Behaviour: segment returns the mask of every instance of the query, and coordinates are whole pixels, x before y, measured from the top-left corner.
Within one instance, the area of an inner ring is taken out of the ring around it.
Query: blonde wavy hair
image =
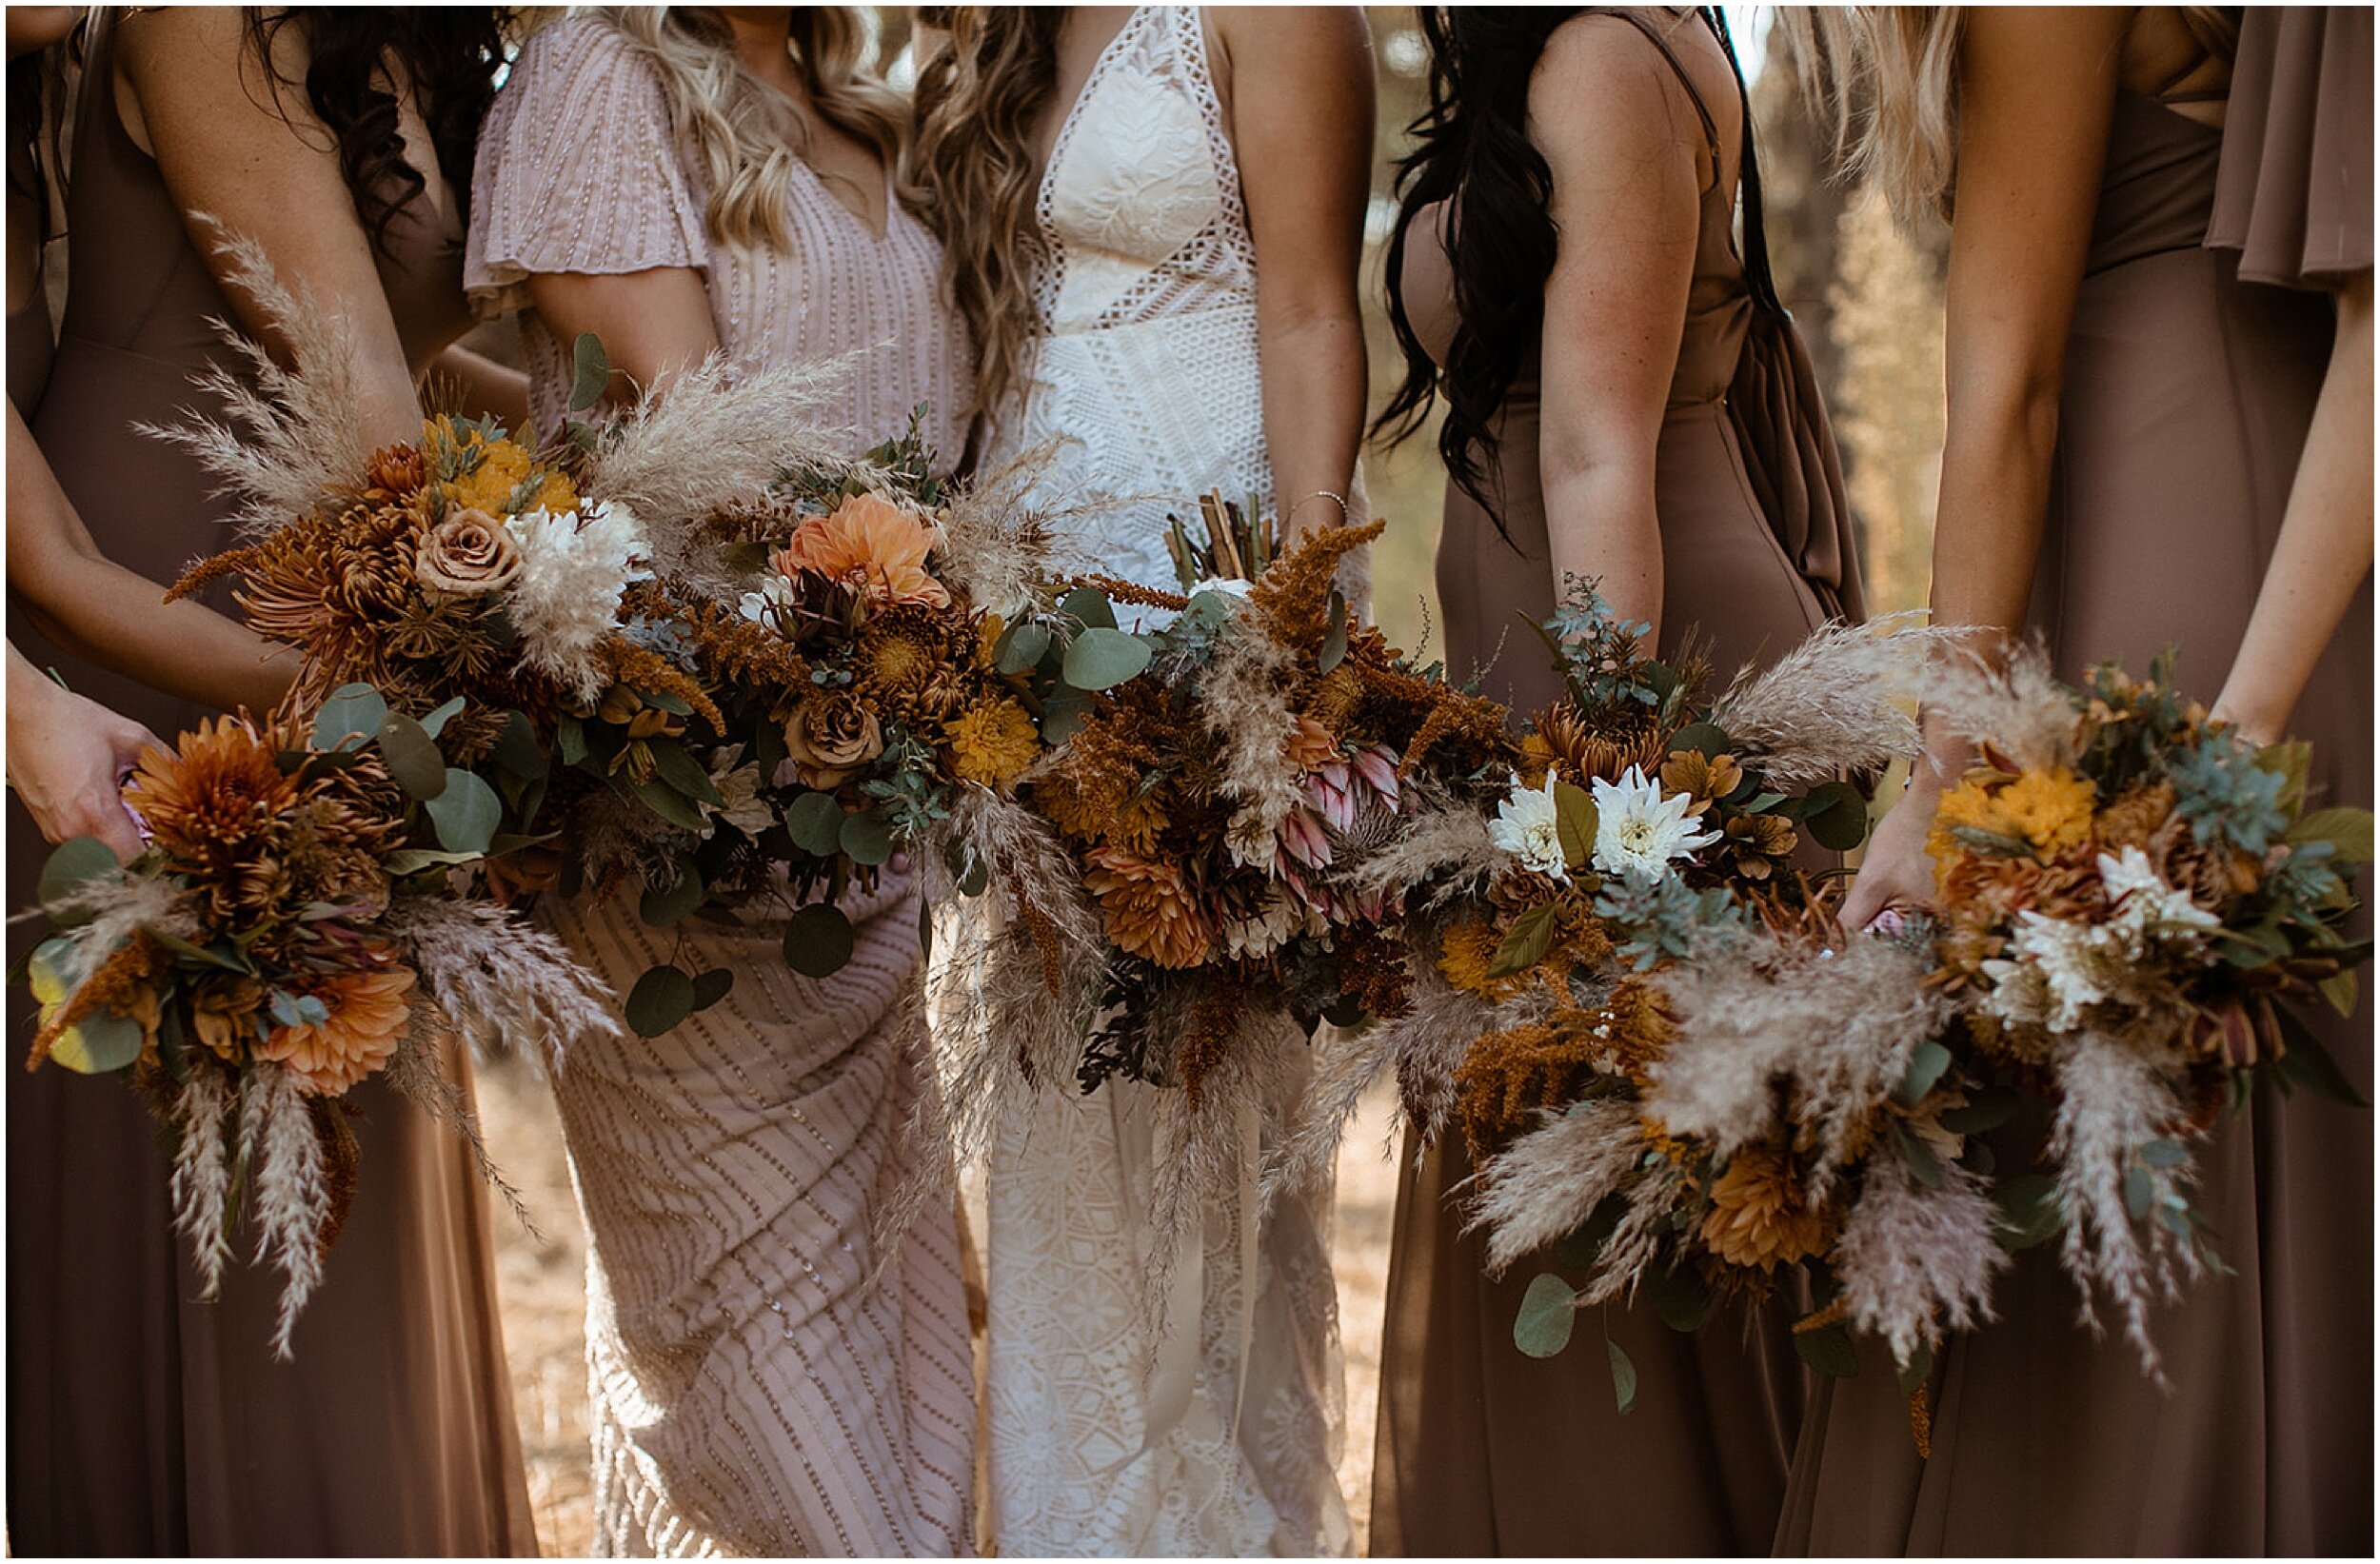
[[[1035,132],[1056,88],[1058,40],[1067,13],[1065,7],[976,7],[922,8],[921,23],[948,29],[951,42],[925,63],[919,74],[915,100],[918,129],[908,169],[918,211],[942,243],[945,292],[969,329],[977,363],[977,406],[989,411],[1026,378],[1041,324],[1031,289],[1031,267],[1039,240],[1035,212],[1041,176]]]
[[[787,185],[807,150],[806,127],[776,92],[746,70],[736,57],[731,28],[718,9],[602,7],[595,12],[632,42],[652,63],[661,80],[675,133],[695,151],[709,187],[704,222],[713,239],[737,247],[783,247],[788,243]],[[853,7],[792,7],[791,43],[794,64],[814,108],[829,124],[873,147],[894,182],[895,198],[911,199],[899,181],[909,118],[905,103],[873,71],[873,37]]]
[[[1958,58],[1964,31],[1963,7],[1781,6],[1775,24],[1793,57],[1803,93],[1823,123],[1829,121],[1847,181],[1873,181],[1903,222],[1950,214],[1955,179]],[[2180,19],[2204,49],[2228,62],[2237,50],[2238,20],[2220,7],[2181,7]]]

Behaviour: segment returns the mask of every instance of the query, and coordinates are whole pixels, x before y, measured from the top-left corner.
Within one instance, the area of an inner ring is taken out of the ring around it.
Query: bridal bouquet
[[[1981,763],[1943,797],[1930,842],[1937,875],[1934,987],[1957,1004],[1966,1039],[1979,1056],[2048,1102],[2047,1173],[2032,1178],[2040,1236],[2061,1235],[2061,1257],[2091,1312],[2094,1289],[2110,1297],[2150,1372],[2157,1366],[2146,1321],[2151,1302],[2220,1263],[2192,1199],[2195,1152],[2226,1106],[2243,1105],[2258,1072],[2352,1103],[2357,1097],[2292,1006],[2322,1001],[2350,1015],[2369,942],[2349,942],[2339,926],[2353,906],[2346,873],[2372,859],[2371,815],[2364,809],[2307,807],[2307,745],[2249,746],[2178,694],[2170,652],[2141,680],[2102,665],[2079,690],[2057,683],[2037,653],[2027,653],[1997,674],[1963,668],[1929,697],[1934,707],[1980,746]]]
[[[476,777],[446,767],[442,791],[425,802],[404,774],[437,756],[382,737],[354,697],[328,703],[309,728],[237,715],[203,722],[169,749],[148,749],[125,794],[149,834],[147,850],[123,869],[99,842],[84,838],[59,847],[44,872],[41,899],[57,932],[31,954],[28,976],[42,1011],[30,1063],[124,1075],[154,1100],[175,1138],[172,1205],[209,1297],[219,1285],[245,1205],[259,1227],[257,1255],[285,1276],[275,1349],[284,1357],[359,1174],[345,1099],[358,1083],[379,1077],[479,1142],[439,1057],[451,1039],[494,1029],[527,1037],[612,1029],[601,986],[552,940],[491,905],[449,895],[447,868],[475,855],[451,849],[449,821]],[[407,729],[425,744],[463,713],[447,710]]]

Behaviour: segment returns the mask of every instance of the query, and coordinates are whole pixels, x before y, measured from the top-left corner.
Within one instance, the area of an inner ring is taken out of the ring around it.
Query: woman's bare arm
[[[2117,86],[2120,44],[2133,12],[2124,8],[1972,8],[1960,53],[1956,208],[1946,285],[1947,428],[1933,550],[1933,619],[1939,625],[1974,627],[1978,651],[1995,655],[2024,621],[2046,515],[2066,353],[2095,212]],[[1914,765],[1908,793],[1880,827],[1842,910],[1844,925],[1856,929],[1890,904],[1930,899],[1933,876],[1923,844],[1941,787],[1968,762],[1965,742],[1929,723],[1926,750]]]
[[[220,707],[266,710],[277,703],[295,674],[295,652],[274,645],[192,599],[162,604],[164,589],[156,583],[109,559],[100,551],[50,468],[35,440],[11,403],[8,414],[6,572],[10,596],[44,635],[86,660],[175,696]]]
[[[529,276],[526,285],[533,307],[557,340],[566,346],[586,331],[598,336],[615,371],[609,393],[614,399],[632,398],[639,388],[657,389],[674,375],[699,365],[720,344],[701,273],[690,267],[659,267],[625,274],[541,273]]]
[[[1656,504],[1656,461],[1664,412],[1681,344],[1699,230],[1699,202],[1708,178],[1701,123],[1672,67],[1633,26],[1613,17],[1574,19],[1554,33],[1531,78],[1529,133],[1553,175],[1551,215],[1558,233],[1557,257],[1545,286],[1541,346],[1539,464],[1556,584],[1568,574],[1599,581],[1602,595],[1625,620],[1660,626],[1665,573]]]
[[[1366,355],[1358,287],[1374,134],[1374,71],[1364,16],[1352,7],[1220,8],[1212,15],[1230,62],[1232,131],[1257,260],[1259,344],[1265,436],[1284,532],[1291,537],[1344,521],[1339,502],[1319,496],[1348,494],[1362,431],[1367,392]]]
[[[482,354],[458,344],[446,348],[433,363],[427,379],[446,382],[459,392],[461,411],[471,417],[493,416],[515,433],[525,429],[529,416],[527,376],[523,371],[506,366]]]
[[[2248,629],[2213,711],[2256,742],[2272,742],[2285,735],[2291,713],[2370,570],[2373,558],[2373,442],[2372,271],[2357,273],[2338,295],[2338,320],[2331,359],[2302,452],[2273,555],[2268,564]]]
[[[118,23],[119,107],[134,138],[151,153],[200,252],[216,270],[243,327],[287,362],[290,346],[249,296],[224,276],[223,232],[260,243],[282,283],[308,288],[324,308],[345,319],[354,348],[361,420],[369,445],[417,439],[421,413],[411,372],[361,219],[338,160],[335,138],[313,115],[302,86],[306,62],[304,30],[287,25],[274,30],[274,73],[252,52],[240,8],[165,8],[129,15]]]

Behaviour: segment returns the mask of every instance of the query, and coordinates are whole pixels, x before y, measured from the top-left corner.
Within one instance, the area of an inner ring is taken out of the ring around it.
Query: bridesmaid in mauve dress
[[[872,893],[843,899],[857,940],[849,964],[822,981],[796,975],[782,955],[783,909],[764,900],[737,919],[648,927],[633,895],[548,897],[545,914],[576,953],[625,995],[646,968],[671,959],[735,974],[728,996],[661,1036],[560,1039],[553,1082],[589,1246],[587,1336],[593,1416],[596,1548],[606,1554],[929,1554],[972,1552],[973,1372],[953,1207],[918,1220],[878,1275],[877,1219],[910,1167],[903,1127],[922,1082],[922,1033],[902,1000],[922,955],[920,896],[899,856]],[[538,428],[551,432],[572,386],[568,343],[592,330],[623,371],[649,386],[719,348],[741,366],[840,366],[820,422],[846,433],[853,455],[902,433],[923,403],[925,437],[948,464],[964,439],[970,370],[960,327],[938,303],[939,247],[892,192],[902,106],[859,67],[863,34],[850,10],[670,9],[570,16],[530,36],[484,129],[466,278],[485,308],[521,308]]]
[[[391,1092],[359,1088],[360,1191],[285,1363],[270,1354],[280,1283],[269,1270],[231,1267],[218,1300],[205,1303],[171,1221],[158,1127],[124,1087],[51,1070],[8,1073],[8,1522],[11,1548],[31,1554],[526,1554],[536,1550],[502,1348],[485,1189],[456,1134]],[[188,180],[236,202],[241,168],[264,166],[274,188],[251,232],[284,257],[351,236],[359,262],[367,238],[326,132],[305,107],[303,27],[281,28],[272,46],[279,104],[264,89],[254,38],[237,11],[98,15],[87,41],[66,204],[72,244],[68,311],[32,428],[61,485],[106,554],[163,584],[225,541],[211,478],[187,453],[135,433],[133,423],[172,424],[194,396],[189,378],[226,352],[208,320],[240,318],[192,236]],[[423,189],[391,181],[387,250],[372,250],[387,300],[329,291],[330,271],[310,273],[327,302],[367,327],[376,314],[407,355],[384,377],[409,406],[407,380],[467,326],[459,277],[460,215],[410,102],[405,118]],[[14,624],[11,633],[37,664],[56,666],[74,688],[169,736],[206,708],[93,666]],[[11,800],[9,889],[11,909],[30,905],[45,844]],[[120,82],[142,109],[152,155],[118,110]],[[407,437],[406,417],[390,416],[379,437]],[[193,96],[213,89],[217,106],[193,116]]]
[[[1656,619],[1664,649],[1699,634],[1719,671],[1777,658],[1831,618],[1859,617],[1855,548],[1824,409],[1769,280],[1743,98],[1716,23],[1688,10],[1591,10],[1542,19],[1522,38],[1449,7],[1424,16],[1441,72],[1456,70],[1460,115],[1501,82],[1527,87],[1529,136],[1552,167],[1552,213],[1564,233],[1545,299],[1478,449],[1494,506],[1450,481],[1438,563],[1451,677],[1484,672],[1484,693],[1531,712],[1557,698],[1560,683],[1519,621],[1551,613],[1562,567],[1600,575],[1630,618]],[[1512,1329],[1532,1266],[1491,1281],[1481,1237],[1463,1233],[1460,1191],[1473,1167],[1459,1133],[1422,1148],[1408,1132],[1388,1287],[1370,1540],[1375,1554],[1718,1554],[1764,1550],[1777,1515],[1804,1393],[1782,1302],[1689,1336],[1670,1331],[1648,1308],[1614,1309],[1560,1356],[1534,1360],[1514,1346]],[[1649,520],[1658,599],[1629,603],[1628,556],[1603,540],[1636,521],[1622,499],[1582,493],[1561,453],[1574,448],[1586,373],[1619,350],[1580,329],[1579,288],[1604,297],[1633,284],[1675,302],[1643,313],[1665,352],[1633,414],[1645,427],[1651,484],[1631,497]],[[1464,327],[1455,268],[1479,254],[1446,237],[1446,196],[1481,221],[1497,190],[1470,165],[1459,191],[1434,183],[1427,161],[1411,176],[1391,274],[1426,398]],[[1647,277],[1590,248],[1572,258],[1571,232],[1609,233],[1625,226],[1663,246]],[[1564,187],[1572,179],[1603,197],[1587,168],[1623,163],[1658,169],[1591,211]],[[1631,1355],[1642,1379],[1634,1413],[1619,1416],[1598,1329]],[[1745,195],[1745,254],[1731,237],[1739,181]]]
[[[2235,662],[2279,535],[2331,348],[2332,308],[2320,294],[2242,283],[2244,270],[2321,288],[2370,268],[2370,18],[2284,22],[2280,36],[2313,52],[2250,53],[2273,13],[2251,11],[2236,79],[2222,34],[2203,35],[2172,9],[2015,21],[1971,11],[1961,40],[1959,185],[1949,282],[1953,405],[1936,543],[1935,613],[1945,624],[2026,624],[2046,638],[2062,677],[2112,658],[2140,673],[2162,647],[2179,645],[2184,684],[2205,698]],[[1935,1369],[1931,1458],[1920,1459],[1890,1366],[1869,1352],[1859,1377],[1821,1384],[1798,1449],[1778,1553],[2248,1554],[2369,1553],[2371,1545],[2371,1119],[2369,1113],[2266,1086],[2200,1150],[2201,1207],[2234,1275],[2205,1277],[2150,1320],[2171,1390],[2148,1379],[2128,1344],[2088,1335],[2053,1243],[2021,1253],[1998,1287],[1999,1322],[1950,1341]],[[2356,581],[2370,558],[2369,337],[2362,374],[2362,561],[2338,570],[2343,624],[2314,660],[2302,697],[2243,728],[2311,739],[2318,802],[2370,802],[2371,597]],[[2043,321],[2057,445],[2036,467],[1992,459],[1993,372],[2015,362],[1987,322]],[[2308,1016],[2351,1080],[2372,1091],[2369,1000],[2351,1017]],[[2055,320],[2015,283],[2029,265],[2063,274],[2073,307]],[[2250,167],[2225,175],[2231,251],[2207,248],[2219,167],[2237,153]],[[2019,1120],[1994,1138],[2000,1167],[2025,1167],[2043,1126]],[[2018,549],[2028,491],[2047,509],[2038,553]],[[1897,844],[1882,839],[1863,876],[1897,887]],[[2053,142],[2053,158],[2014,157],[2017,128]],[[2225,109],[2253,125],[2248,146],[2226,147]],[[1915,788],[1895,812],[1924,823],[1932,805]],[[1848,922],[1880,902],[1873,886],[1846,907]],[[2009,190],[2048,208],[2012,212]]]

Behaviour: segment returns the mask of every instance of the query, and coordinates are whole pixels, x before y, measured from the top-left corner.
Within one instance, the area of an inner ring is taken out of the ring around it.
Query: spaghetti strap
[[[1636,29],[1662,54],[1687,93],[1703,127],[1706,148],[1714,158],[1715,179],[1720,150],[1716,121],[1684,67],[1665,36],[1636,8],[1592,7],[1583,9],[1582,14],[1606,16],[1626,22]]]

